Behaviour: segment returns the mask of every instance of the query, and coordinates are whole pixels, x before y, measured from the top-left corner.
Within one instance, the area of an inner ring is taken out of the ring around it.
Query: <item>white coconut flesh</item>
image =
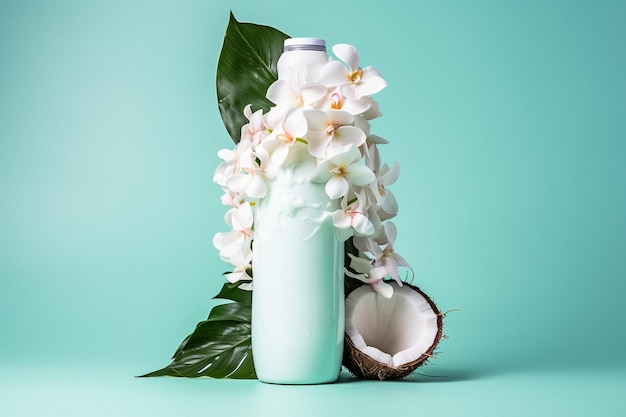
[[[436,339],[438,332],[438,316],[424,296],[418,292],[407,286],[400,287],[393,282],[394,290],[392,297],[388,299],[376,292],[368,285],[363,285],[352,292],[346,299],[346,333],[350,338],[357,349],[374,359],[389,366],[398,367],[418,359],[431,348]]]

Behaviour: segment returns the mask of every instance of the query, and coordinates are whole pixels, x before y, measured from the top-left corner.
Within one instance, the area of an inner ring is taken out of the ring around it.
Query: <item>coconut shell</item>
[[[355,376],[366,379],[383,380],[395,380],[403,378],[411,374],[420,366],[425,364],[427,360],[434,357],[434,351],[443,336],[443,316],[433,301],[422,291],[417,287],[407,283],[402,284],[418,292],[424,297],[431,307],[433,311],[437,316],[437,324],[438,330],[432,344],[425,353],[415,360],[402,365],[398,367],[393,367],[374,359],[356,348],[349,336],[345,333],[344,340],[343,365]]]

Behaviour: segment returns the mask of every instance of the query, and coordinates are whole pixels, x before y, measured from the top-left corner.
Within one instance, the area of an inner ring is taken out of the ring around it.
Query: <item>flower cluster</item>
[[[225,190],[221,201],[230,208],[224,219],[231,228],[229,232],[216,234],[212,242],[219,251],[220,258],[235,268],[225,277],[231,282],[245,281],[239,288],[251,289],[252,249],[254,222],[253,204],[267,194],[268,186],[295,147],[305,147],[317,163],[310,180],[325,185],[325,191],[329,198],[340,202],[338,210],[328,214],[343,239],[352,238],[359,251],[358,257],[350,253],[350,264],[346,265],[346,274],[371,285],[377,291],[387,297],[392,295],[392,287],[382,280],[389,276],[402,285],[397,267],[411,267],[394,249],[396,226],[388,220],[396,216],[398,209],[396,200],[388,187],[398,179],[399,164],[382,164],[378,146],[389,141],[370,133],[369,121],[381,115],[378,104],[370,97],[386,87],[386,83],[377,70],[371,66],[360,68],[358,51],[352,45],[338,44],[331,49],[338,60],[329,59],[318,71],[294,71],[288,80],[279,79],[268,88],[266,97],[275,104],[265,115],[261,110],[253,112],[249,104],[243,111],[249,122],[242,127],[240,141],[233,150],[223,149],[217,154],[223,161],[216,170],[213,180]]]

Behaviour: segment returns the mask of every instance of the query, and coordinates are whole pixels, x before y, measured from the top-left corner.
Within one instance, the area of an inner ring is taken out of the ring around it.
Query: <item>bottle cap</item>
[[[291,38],[285,39],[284,44],[284,51],[306,50],[315,51],[326,51],[326,46],[325,40],[318,38],[311,38],[302,37],[298,38]]]

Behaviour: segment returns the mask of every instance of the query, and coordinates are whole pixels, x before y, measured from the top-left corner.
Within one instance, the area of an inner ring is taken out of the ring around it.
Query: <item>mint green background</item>
[[[334,415],[346,410],[366,416],[410,410],[431,415],[625,415],[626,341],[623,294],[626,289],[626,27],[625,1],[474,1],[343,2],[324,0],[296,6],[292,1],[0,1],[0,415],[210,415],[232,407],[234,415]],[[384,159],[401,163],[402,176],[392,189],[400,203],[398,249],[414,266],[416,282],[449,314],[439,356],[423,373],[447,377],[414,376],[406,383],[355,382],[345,374],[341,384],[313,387],[268,386],[257,382],[131,378],[166,364],[177,345],[211,309],[225,269],[210,241],[224,227],[218,187],[211,182],[219,148],[232,146],[216,109],[214,78],[218,55],[231,8],[239,19],[274,26],[293,36],[320,36],[332,43],[352,43],[360,49],[363,65],[376,65],[390,85],[377,97],[385,117],[373,122],[373,131],[393,141],[382,150]]]

